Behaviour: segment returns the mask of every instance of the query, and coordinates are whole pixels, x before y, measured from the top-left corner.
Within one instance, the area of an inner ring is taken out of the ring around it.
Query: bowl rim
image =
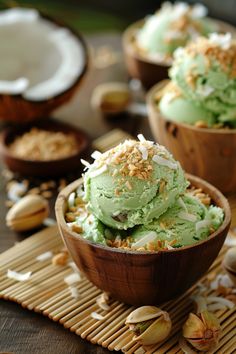
[[[88,148],[90,140],[86,132],[85,132],[79,128],[75,127],[70,124],[63,122],[58,121],[51,118],[46,120],[46,119],[36,122],[32,125],[33,124],[29,124],[22,126],[14,126],[5,128],[0,134],[0,151],[1,155],[17,162],[23,164],[39,165],[47,167],[51,165],[56,163],[61,164],[79,156]],[[73,134],[76,138],[79,135],[81,138],[81,144],[77,146],[79,147],[78,151],[66,157],[56,159],[44,160],[34,160],[26,159],[18,157],[11,153],[6,142],[6,141],[12,133],[15,138],[22,135],[34,127],[44,130],[65,132],[63,128],[68,128],[69,134]],[[57,129],[52,130],[54,126]],[[46,129],[44,126],[45,123]]]
[[[225,216],[222,225],[206,239],[198,242],[192,245],[185,246],[169,250],[162,250],[157,252],[147,251],[128,250],[120,248],[114,248],[104,245],[99,244],[92,241],[89,241],[70,229],[65,220],[63,208],[67,200],[69,195],[83,183],[83,178],[76,180],[65,187],[59,194],[56,200],[55,207],[55,212],[58,226],[60,231],[61,229],[64,236],[64,232],[68,234],[75,239],[79,240],[93,247],[93,248],[102,250],[106,252],[122,253],[123,254],[135,255],[139,254],[144,256],[151,255],[157,255],[165,253],[175,253],[180,252],[187,251],[194,248],[199,247],[218,236],[225,230],[229,228],[231,221],[231,210],[228,201],[222,193],[215,187],[209,183],[199,177],[186,173],[185,175],[190,182],[194,184],[194,183],[199,184],[206,188],[211,192],[210,197],[216,199],[221,200]]]
[[[78,76],[75,80],[68,88],[57,94],[50,97],[51,98],[46,98],[38,100],[29,99],[24,97],[21,93],[17,94],[8,94],[0,93],[0,97],[9,96],[13,98],[18,98],[26,102],[28,102],[35,105],[39,105],[45,102],[51,101],[52,100],[61,98],[71,90],[75,89],[79,83],[84,77],[87,71],[88,71],[90,59],[89,58],[89,52],[88,47],[83,37],[80,32],[76,31],[69,25],[62,20],[60,19],[55,18],[37,9],[37,11],[39,15],[42,19],[46,20],[54,24],[60,28],[64,28],[66,29],[74,35],[77,40],[81,45],[84,57],[84,64],[82,69]]]
[[[150,58],[149,56],[142,55],[139,51],[135,50],[133,45],[132,44],[133,38],[134,40],[134,35],[137,30],[141,28],[145,21],[145,17],[141,19],[132,23],[125,29],[122,35],[122,40],[123,46],[124,48],[128,48],[128,50],[136,60],[140,60],[147,63],[155,65],[159,65],[167,68],[172,66],[173,58],[171,58],[170,63],[166,63],[163,59],[163,61]],[[221,29],[225,32],[228,32],[235,33],[235,37],[236,35],[236,27],[224,21],[219,20],[208,16],[206,17],[210,22],[217,23]],[[225,27],[225,31],[224,30]]]
[[[156,84],[147,92],[146,96],[146,100],[149,113],[148,115],[150,120],[150,117],[151,114],[150,110],[154,111],[159,117],[164,119],[166,122],[171,123],[176,125],[196,132],[200,132],[209,134],[213,134],[226,135],[236,134],[236,128],[230,129],[205,128],[200,128],[193,125],[172,120],[169,119],[164,116],[160,111],[157,104],[154,104],[154,97],[159,90],[163,89],[171,80],[170,79],[166,79],[161,81]]]

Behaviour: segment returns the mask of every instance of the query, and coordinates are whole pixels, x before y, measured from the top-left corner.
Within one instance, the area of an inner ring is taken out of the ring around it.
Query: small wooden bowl
[[[147,252],[131,251],[104,246],[90,242],[72,231],[67,225],[65,221],[65,212],[67,208],[67,204],[68,196],[82,184],[82,179],[76,181],[67,186],[59,195],[56,202],[56,215],[59,229],[62,237],[74,261],[81,271],[83,271],[87,278],[99,288],[112,294],[113,297],[121,301],[134,305],[139,305],[158,304],[171,299],[182,293],[192,286],[208,269],[217,256],[223,244],[229,228],[231,219],[231,214],[228,202],[222,194],[215,188],[211,185],[197,177],[186,175],[193,186],[204,189],[202,190],[209,194],[215,204],[223,209],[225,214],[225,218],[223,223],[220,228],[205,240],[193,245],[177,249],[151,253]]]
[[[186,171],[207,180],[218,188],[223,192],[236,192],[236,159],[235,155],[236,149],[236,129],[232,129],[228,130],[224,129],[197,128],[197,127],[182,123],[170,121],[161,114],[155,101],[155,97],[158,91],[162,89],[169,81],[164,81],[152,87],[147,96],[147,100],[149,121],[154,138],[161,144],[166,146],[172,153]]]
[[[140,52],[135,45],[135,38],[137,31],[144,25],[144,20],[140,20],[132,24],[127,28],[123,34],[122,43],[123,41],[123,49],[125,57],[126,64],[128,71],[129,75],[133,78],[139,79],[144,87],[144,88],[148,89],[160,81],[168,78],[168,71],[172,63],[166,63],[163,61],[161,62],[148,57],[148,55],[145,55]],[[216,22],[220,28],[220,32],[224,33],[229,32],[236,36],[236,28],[222,21],[217,20],[213,19],[208,19],[215,22]]]
[[[89,138],[83,131],[72,126],[71,125],[59,122],[52,119],[48,119],[35,123],[33,126],[40,129],[51,131],[59,131],[64,133],[73,134],[78,142],[78,152],[68,157],[54,160],[44,161],[23,159],[15,156],[10,152],[8,146],[13,142],[16,137],[21,135],[30,130],[33,124],[29,124],[22,126],[7,128],[3,131],[0,137],[0,151],[4,162],[10,170],[24,176],[45,177],[54,177],[64,175],[68,172],[78,169],[82,166],[80,161],[81,155],[85,152],[89,145]]]

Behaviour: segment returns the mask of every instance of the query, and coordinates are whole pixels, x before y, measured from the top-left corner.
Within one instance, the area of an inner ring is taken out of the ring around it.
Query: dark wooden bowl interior
[[[14,126],[7,128],[1,133],[0,148],[2,157],[4,162],[11,171],[16,172],[24,176],[47,177],[54,177],[62,175],[77,169],[81,166],[80,159],[82,154],[85,153],[89,145],[89,139],[86,133],[79,129],[68,124],[59,122],[50,118],[51,119],[46,119],[36,122],[32,127],[32,124],[27,124],[20,126]],[[46,161],[30,160],[19,158],[13,155],[10,151],[8,147],[15,139],[17,137],[32,129],[34,127],[45,130],[57,132],[61,132],[74,135],[78,144],[78,152],[70,156],[64,158]]]
[[[174,156],[181,164],[185,171],[198,176],[208,181],[225,193],[236,192],[236,165],[235,161],[236,141],[236,129],[228,129],[198,128],[191,125],[169,120],[161,114],[156,101],[157,93],[169,82],[166,80],[154,86],[149,92],[147,96],[148,114],[149,121],[153,135],[156,141],[165,146],[172,152]]]
[[[64,215],[67,208],[67,200],[69,195],[82,183],[81,179],[72,183],[63,190],[59,195],[56,202],[56,215],[59,229],[62,237],[73,259],[79,268],[86,276],[89,280],[102,290],[110,292],[115,299],[134,305],[139,305],[158,304],[171,299],[181,294],[193,285],[208,269],[217,256],[223,244],[229,228],[231,219],[231,214],[228,202],[222,194],[215,188],[211,185],[197,177],[188,174],[187,177],[193,186],[201,188],[212,197],[213,203],[224,209],[225,217],[224,221],[220,228],[205,240],[193,245],[173,250],[149,253],[149,252],[130,251],[112,248],[96,244],[86,240],[70,230],[65,221]]]

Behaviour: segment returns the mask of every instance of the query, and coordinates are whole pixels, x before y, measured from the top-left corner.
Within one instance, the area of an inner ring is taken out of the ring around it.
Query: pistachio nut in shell
[[[168,313],[156,307],[152,306],[145,306],[138,308],[129,314],[127,318],[125,323],[129,326],[130,330],[135,334],[133,339],[143,345],[151,345],[162,341],[169,335],[172,325],[171,320]]]
[[[218,320],[214,314],[206,310],[205,310],[200,313],[196,314],[190,313],[188,318],[183,327],[183,336],[192,346],[198,350],[203,351],[207,351],[212,349],[218,344],[221,328]]]
[[[236,284],[236,247],[231,247],[226,253],[224,257],[223,264],[223,266],[235,286]]]
[[[47,201],[42,196],[36,195],[27,195],[21,199],[9,210],[7,214],[6,219],[7,226],[16,231],[25,231],[30,230],[38,226],[40,226],[49,213],[49,206]]]
[[[120,112],[125,111],[131,100],[131,94],[128,86],[126,83],[114,82],[109,82],[107,83],[103,83],[97,86],[94,90],[92,95],[91,104],[94,108],[99,110],[105,113],[116,113]]]

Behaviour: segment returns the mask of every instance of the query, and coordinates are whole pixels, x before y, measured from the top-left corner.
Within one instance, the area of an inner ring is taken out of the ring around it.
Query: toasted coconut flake
[[[176,170],[178,168],[178,164],[169,160],[166,159],[158,155],[154,155],[152,159],[155,162],[160,165],[168,167],[171,169]]]
[[[24,273],[17,272],[12,270],[8,269],[7,273],[7,277],[11,279],[13,279],[17,281],[25,281],[30,279],[32,273],[31,271]]]
[[[197,218],[195,215],[181,211],[180,211],[177,216],[181,219],[192,222],[196,222]]]
[[[80,295],[78,290],[75,286],[71,286],[69,287],[71,294],[72,298],[77,299],[81,296]]]
[[[101,174],[105,172],[107,169],[107,165],[104,165],[100,168],[90,172],[90,177],[92,178],[96,177]]]
[[[145,160],[149,159],[148,158],[148,151],[146,147],[141,145],[139,146],[138,147],[138,148],[142,155],[142,159]]]
[[[64,281],[69,285],[73,285],[73,284],[81,281],[81,277],[79,273],[73,273],[68,276],[64,278]]]
[[[106,293],[102,293],[96,301],[98,305],[101,309],[106,311],[110,310],[110,306],[107,302],[109,299],[109,295]]]
[[[94,151],[91,155],[92,158],[96,160],[97,159],[102,155],[102,153],[96,150],[97,151]]]
[[[153,231],[150,232],[136,242],[132,244],[131,248],[137,249],[146,245],[146,244],[155,240],[157,236],[157,233]]]
[[[208,305],[209,304],[215,303],[223,305],[229,309],[231,309],[235,307],[235,304],[231,301],[222,297],[216,296],[210,296],[206,297],[206,301]]]
[[[45,252],[41,254],[36,257],[36,260],[41,262],[52,258],[53,257],[53,253],[50,251],[46,251],[48,252]]]
[[[144,136],[142,135],[144,134],[138,134],[137,137],[140,142],[145,142],[146,140]]]
[[[196,232],[197,232],[201,229],[206,227],[210,227],[212,223],[211,222],[210,220],[200,220],[202,221],[198,221],[195,226]]]
[[[92,318],[96,320],[101,321],[105,319],[105,317],[100,314],[96,312],[92,312],[91,315]]]

